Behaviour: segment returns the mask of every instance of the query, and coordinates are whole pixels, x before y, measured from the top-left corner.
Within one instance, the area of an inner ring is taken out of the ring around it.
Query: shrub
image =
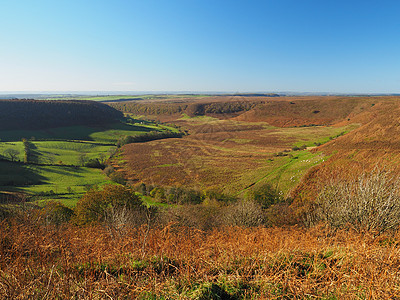
[[[121,172],[112,172],[109,176],[110,179],[114,182],[119,184],[124,185],[126,184],[126,180]]]
[[[201,204],[205,197],[204,194],[200,191],[193,189],[186,189],[182,187],[172,187],[150,186],[143,185],[141,188],[141,193],[145,192],[152,197],[157,201],[164,203],[173,204]],[[138,187],[135,188],[138,190]]]
[[[204,195],[206,199],[219,201],[221,202],[228,203],[232,203],[237,201],[238,200],[236,196],[230,195],[225,194],[217,190],[213,189],[208,189],[210,190],[205,191]]]
[[[400,224],[400,198],[399,194],[400,184],[400,178],[391,176],[385,171],[377,169],[370,173],[364,173],[355,180],[351,181],[338,181],[323,188],[318,197],[315,205],[309,215],[310,225],[322,221],[326,222],[334,227],[343,227],[350,224],[357,230],[362,231],[376,231],[380,232],[398,228]]]
[[[110,213],[122,210],[129,211],[140,211],[145,208],[140,199],[131,189],[120,185],[106,185],[103,190],[89,190],[78,202],[75,209],[75,221],[78,225],[82,225],[105,221],[108,213]]]
[[[202,230],[210,230],[219,226],[223,223],[223,219],[221,216],[221,208],[218,203],[214,202],[206,204],[188,204],[180,206],[176,206],[170,207],[159,214],[159,222],[165,225],[171,222],[176,223],[182,226],[196,228]]]
[[[291,206],[292,202],[290,198],[276,204],[272,205],[267,209],[263,211],[265,211],[266,225],[271,226],[281,226],[294,225],[298,223],[298,219],[296,218],[294,210]]]
[[[109,165],[107,165],[104,169],[103,171],[106,175],[107,176],[109,177],[115,170],[113,166]]]
[[[225,208],[224,220],[227,225],[239,226],[250,227],[258,226],[264,224],[266,219],[261,205],[254,201],[238,201],[238,202]]]
[[[38,216],[38,220],[42,220],[45,224],[62,225],[60,224],[65,223],[69,222],[72,217],[74,213],[73,210],[67,207],[60,202],[54,201],[48,201],[38,213],[37,218]]]
[[[100,162],[98,158],[94,158],[90,159],[86,162],[84,164],[85,167],[94,168],[104,169],[105,167],[105,165],[104,164]]]
[[[261,205],[264,209],[269,207],[274,204],[279,202],[282,200],[282,196],[280,192],[275,188],[271,185],[267,183],[262,185],[250,192],[248,196],[249,200],[253,200]]]
[[[160,131],[150,131],[150,132],[134,136],[124,136],[120,138],[117,142],[117,147],[121,147],[124,145],[132,143],[145,142],[161,139],[172,138],[180,138],[185,134],[181,132],[164,131],[158,132]]]

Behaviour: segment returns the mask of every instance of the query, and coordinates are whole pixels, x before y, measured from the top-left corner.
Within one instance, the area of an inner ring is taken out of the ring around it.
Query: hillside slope
[[[95,125],[113,122],[117,119],[123,117],[122,113],[107,105],[91,101],[49,101],[27,100],[0,100],[0,130],[33,129],[52,128],[65,126],[80,125]]]
[[[322,125],[332,125],[339,122],[347,121],[354,123],[353,117],[368,109],[377,102],[377,98],[367,97],[286,97],[281,100],[269,101],[250,110],[238,116],[234,119],[241,121],[256,122],[266,122],[274,126],[283,127]]]
[[[321,151],[326,155],[331,157],[328,160],[312,169],[304,178],[302,183],[293,191],[293,196],[299,201],[303,201],[306,199],[313,199],[320,187],[336,178],[344,179],[356,176],[362,172],[369,171],[377,167],[382,169],[386,169],[400,175],[400,99],[391,98],[382,100],[367,111],[361,113],[353,118],[364,124],[357,129],[347,134],[329,142],[313,150],[314,151]]]

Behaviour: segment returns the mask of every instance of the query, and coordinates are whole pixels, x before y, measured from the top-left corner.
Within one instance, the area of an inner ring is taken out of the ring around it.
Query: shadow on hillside
[[[43,183],[46,178],[38,174],[28,166],[20,163],[7,161],[0,161],[0,191],[21,191],[20,187],[31,185],[35,185]]]
[[[0,131],[1,141],[17,141],[26,138],[33,140],[71,140],[94,141],[104,142],[106,141],[110,142],[116,137],[111,134],[104,133],[104,137],[96,138],[92,138],[93,134],[101,135],[102,132],[113,130],[119,131],[146,132],[154,131],[155,129],[118,122],[119,123],[107,124],[103,126],[75,126],[30,130],[14,130]]]

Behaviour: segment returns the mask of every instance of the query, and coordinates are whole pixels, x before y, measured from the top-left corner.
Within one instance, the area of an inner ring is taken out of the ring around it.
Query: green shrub
[[[90,159],[86,162],[84,164],[85,167],[94,168],[104,169],[105,167],[105,165],[104,164],[100,162],[98,158],[94,158]]]
[[[261,205],[264,209],[269,207],[274,204],[278,203],[282,200],[282,196],[280,192],[275,188],[271,185],[267,183],[260,186],[249,193],[248,198],[251,200],[253,200]]]
[[[126,184],[126,180],[121,172],[112,172],[109,176],[110,179],[114,182],[119,184],[124,185]]]
[[[105,221],[108,213],[119,213],[124,210],[123,214],[128,216],[130,211],[144,210],[144,207],[140,199],[131,189],[120,185],[107,185],[101,190],[89,190],[78,202],[75,209],[75,221],[78,225],[82,225]]]

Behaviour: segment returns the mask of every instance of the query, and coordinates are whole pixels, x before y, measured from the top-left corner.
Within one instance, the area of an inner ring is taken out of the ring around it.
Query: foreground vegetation
[[[170,224],[164,227],[150,229],[145,226],[114,231],[100,225],[80,228],[70,225],[58,227],[38,224],[27,218],[16,220],[8,220],[0,223],[0,253],[2,258],[0,264],[0,294],[2,298],[23,299],[68,299],[72,298],[113,299],[131,298],[142,299],[364,299],[394,299],[400,295],[399,269],[400,265],[398,244],[400,240],[398,233],[391,236],[376,236],[348,231],[333,232],[321,227],[306,230],[295,227],[281,228],[253,228],[225,227],[206,232]]]
[[[321,191],[319,199],[311,206],[299,208],[295,202],[285,201],[270,188],[255,192],[252,199],[241,201],[210,194],[204,196],[188,191],[163,191],[166,201],[187,201],[180,205],[156,208],[145,205],[135,191],[121,185],[106,185],[103,190],[93,189],[86,193],[73,210],[57,202],[50,202],[41,208],[26,204],[1,206],[0,239],[0,294],[2,298],[35,299],[83,298],[142,299],[395,299],[400,296],[400,251],[398,179],[385,172],[376,170],[370,174],[365,174],[353,182],[339,182]],[[351,199],[343,211],[336,203],[338,193]],[[301,218],[306,213],[317,225],[306,226],[307,220]],[[150,194],[163,192],[158,188],[153,188]],[[371,206],[379,199],[381,205]],[[360,196],[364,202],[355,201]]]

